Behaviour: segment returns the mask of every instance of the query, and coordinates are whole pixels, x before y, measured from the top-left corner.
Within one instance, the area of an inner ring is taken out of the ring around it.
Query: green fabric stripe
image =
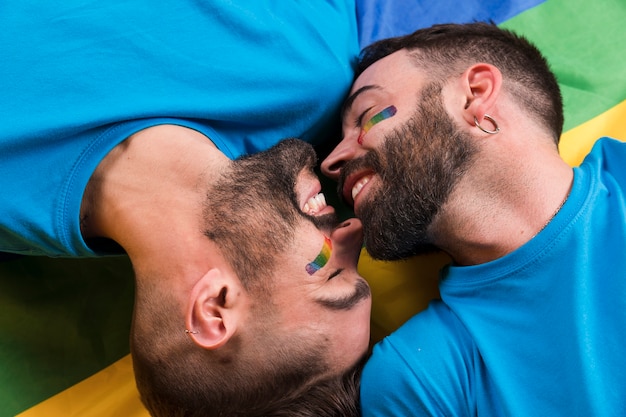
[[[561,85],[565,110],[565,130],[572,128],[602,113],[626,99],[626,0],[549,0],[544,3],[519,15],[500,25],[524,35],[538,46],[546,56]]]
[[[56,259],[40,257],[24,257],[18,259],[0,262],[0,388],[0,417],[11,417],[94,374],[129,353],[128,339],[134,292],[134,282],[130,264],[126,257],[94,259]]]

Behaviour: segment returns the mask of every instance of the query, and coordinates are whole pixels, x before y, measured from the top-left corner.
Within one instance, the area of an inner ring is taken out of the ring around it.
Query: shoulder
[[[626,171],[626,166],[623,164],[626,157],[626,143],[616,139],[608,137],[602,137],[595,142],[590,153],[584,160],[583,165],[594,164],[599,165],[606,170],[612,168],[622,171]]]
[[[469,403],[465,397],[470,394],[472,369],[478,357],[472,341],[461,323],[445,304],[439,301],[430,303],[429,308],[413,317],[396,331],[375,346],[371,357],[364,369],[361,385],[361,398],[364,416],[409,415],[439,415],[458,415],[460,410],[467,409]]]
[[[604,137],[597,140],[592,149],[583,162],[580,168],[584,171],[588,171],[602,183],[609,188],[617,187],[623,189],[626,185],[626,143],[619,140],[607,137]]]

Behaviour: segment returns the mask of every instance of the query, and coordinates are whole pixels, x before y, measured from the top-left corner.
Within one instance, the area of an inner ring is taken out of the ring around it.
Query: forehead
[[[415,60],[406,50],[399,50],[377,61],[361,73],[352,86],[350,94],[344,104],[342,111],[342,116],[345,122],[347,115],[353,110],[358,112],[363,111],[363,106],[371,106],[387,101],[397,107],[407,105],[411,106],[414,102],[416,93],[420,91],[427,81],[428,75],[416,65]]]
[[[421,78],[419,70],[415,63],[415,58],[412,58],[407,50],[403,49],[387,56],[377,61],[367,68],[356,80],[350,93],[354,93],[360,89],[370,85],[393,86],[400,86],[415,78]]]

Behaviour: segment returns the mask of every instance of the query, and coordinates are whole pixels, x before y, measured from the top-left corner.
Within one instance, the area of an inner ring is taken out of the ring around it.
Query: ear
[[[474,117],[481,124],[485,114],[489,114],[493,109],[501,92],[502,82],[502,75],[499,69],[491,64],[483,63],[479,63],[471,66],[462,74],[461,80],[466,99],[463,117],[466,122],[474,126],[475,122]]]
[[[240,324],[249,305],[246,301],[248,296],[236,275],[217,268],[213,268],[197,281],[192,289],[186,315],[186,327],[189,331],[188,334],[197,345],[206,349],[217,349],[228,342]]]

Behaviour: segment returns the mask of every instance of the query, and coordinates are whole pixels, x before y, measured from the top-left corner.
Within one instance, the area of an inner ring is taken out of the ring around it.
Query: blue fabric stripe
[[[527,10],[542,3],[546,0],[415,0],[411,2],[395,0],[356,0],[356,9],[359,28],[359,43],[361,48],[379,39],[407,34],[423,27],[438,23],[464,23],[474,21],[492,21],[499,24]]]

